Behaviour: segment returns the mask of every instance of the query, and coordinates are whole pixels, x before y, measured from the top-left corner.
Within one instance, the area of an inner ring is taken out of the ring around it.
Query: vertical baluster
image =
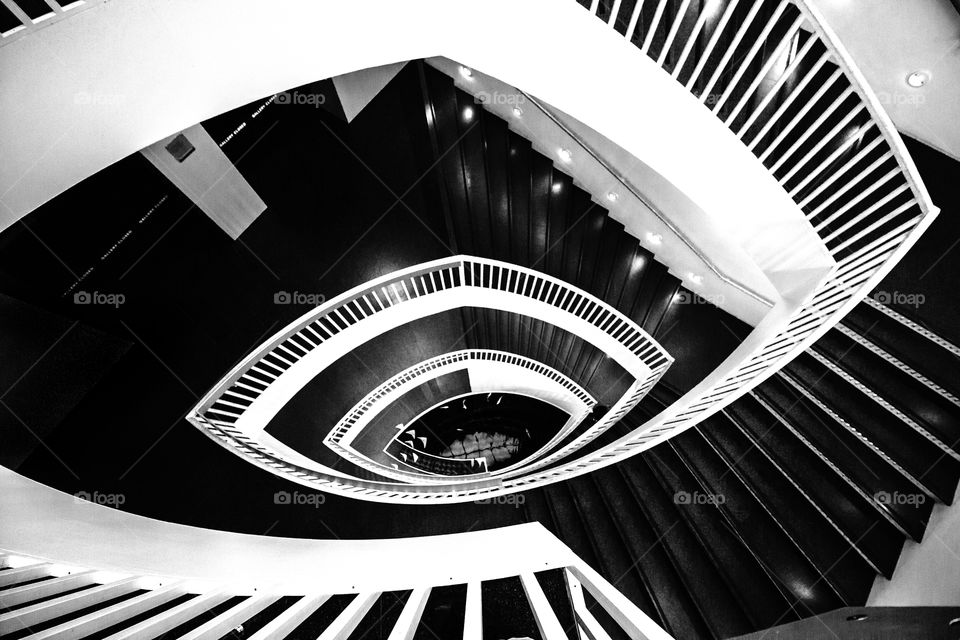
[[[651,23],[648,27],[647,33],[641,48],[642,52],[646,54],[648,53],[666,6],[668,0],[660,0],[657,6],[653,17]]]
[[[481,582],[470,582],[467,586],[463,630],[463,640],[483,640],[482,605],[481,586]]]
[[[794,22],[750,83],[735,107],[724,121],[729,126],[741,112],[762,81],[770,72],[781,56],[787,53],[787,48],[791,46],[805,20],[804,16],[800,15]],[[783,78],[788,77],[786,68],[769,95],[773,94],[780,85]],[[806,44],[804,51],[808,51],[815,39],[811,38]]]
[[[705,102],[715,86],[723,72],[757,15],[763,4],[763,0],[754,0],[754,5],[752,6],[740,27],[736,32],[733,39],[727,48],[700,96],[701,102]]]
[[[643,7],[645,0],[637,0],[635,5],[626,31],[624,37],[628,42],[632,40],[638,21],[641,16]]]
[[[706,6],[701,8],[697,19],[689,35],[673,70],[670,76],[677,80],[696,42],[699,38],[701,32],[711,14],[711,10]],[[718,3],[722,0],[709,0],[710,3]]]
[[[731,18],[740,0],[730,0],[721,18],[713,32],[699,60],[685,86],[685,88],[693,92],[693,88],[715,48],[727,24]]]
[[[691,0],[683,0],[683,1],[674,19],[657,60],[657,64],[662,67],[672,46],[679,29],[683,22],[690,4]]]

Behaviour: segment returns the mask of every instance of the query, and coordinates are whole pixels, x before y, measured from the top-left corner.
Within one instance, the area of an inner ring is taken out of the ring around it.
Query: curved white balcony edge
[[[585,389],[558,371],[532,359],[506,352],[493,350],[467,349],[441,355],[414,365],[394,376],[369,393],[354,406],[324,438],[325,444],[354,464],[382,476],[403,481],[416,481],[448,483],[455,481],[453,477],[438,481],[437,476],[425,476],[421,473],[389,468],[371,459],[353,447],[352,443],[369,422],[388,404],[394,401],[412,388],[447,373],[469,367],[473,363],[481,362],[499,366],[504,370],[502,379],[509,380],[512,368],[520,368],[543,379],[543,390],[525,389],[522,393],[553,404],[571,416],[562,429],[541,448],[519,463],[490,474],[482,473],[484,477],[500,475],[521,465],[534,461],[546,453],[575,428],[590,413],[597,402]],[[504,387],[497,391],[516,393],[517,390]]]
[[[426,496],[426,488],[358,478],[322,466],[289,449],[264,432],[269,420],[310,380],[331,363],[374,336],[406,322],[438,312],[464,306],[488,307],[535,317],[565,329],[598,347],[636,378],[626,392],[599,422],[561,450],[564,456],[592,440],[614,424],[642,398],[672,363],[672,359],[655,340],[620,312],[591,295],[546,274],[502,262],[466,256],[456,256],[409,267],[365,283],[308,312],[263,343],[239,363],[199,402],[187,419],[220,444],[271,471],[320,489],[373,500],[390,501],[411,488],[417,496]],[[420,482],[434,485],[432,495],[448,496],[450,485],[469,482],[448,477],[442,484],[430,478]],[[481,481],[489,491],[498,491],[502,482],[498,478]],[[395,477],[399,474],[380,469],[380,477]],[[521,467],[509,475],[523,473]]]
[[[331,623],[323,637],[347,637],[381,592],[415,590],[424,600],[432,588],[468,584],[465,628],[476,633],[481,629],[479,587],[483,581],[520,576],[538,623],[555,623],[536,587],[528,582],[535,572],[563,568],[571,585],[582,586],[633,637],[650,640],[671,640],[670,636],[539,523],[448,535],[376,540],[316,540],[249,535],[192,527],[138,516],[65,494],[0,466],[0,567],[33,565],[40,575],[62,575],[69,569],[81,574],[94,589],[115,590],[117,595],[143,589],[139,602],[159,604],[181,595],[198,594],[181,608],[192,613],[178,619],[176,610],[142,616],[133,628],[149,638],[237,595],[250,597],[238,608],[219,613],[209,623],[211,636],[221,635],[243,621],[227,622],[245,607],[262,608],[283,596],[304,596],[269,623],[278,627],[298,612],[305,618],[331,595],[358,594],[350,606],[355,609]],[[52,628],[58,637],[87,635],[135,617],[152,607],[120,605],[71,619]],[[85,596],[65,583],[54,606],[28,606],[0,615],[0,634],[82,608],[69,600]],[[420,615],[407,615],[396,622],[395,631],[413,632]],[[497,553],[462,554],[462,549],[497,549]]]

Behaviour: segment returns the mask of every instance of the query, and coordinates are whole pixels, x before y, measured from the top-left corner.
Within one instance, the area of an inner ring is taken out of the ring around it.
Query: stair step
[[[756,625],[748,617],[735,585],[730,584],[691,530],[675,503],[673,494],[668,494],[652,473],[646,461],[635,458],[613,468],[622,477],[633,498],[632,510],[642,514],[657,533],[676,570],[686,586],[715,637],[724,638],[743,633]]]
[[[888,403],[929,435],[928,439],[934,438],[955,456],[960,456],[960,407],[932,390],[929,386],[900,369],[854,340],[838,331],[830,331],[818,340],[813,350],[825,357],[879,397],[882,402]]]
[[[921,539],[933,505],[933,499],[902,501],[883,501],[876,498],[886,495],[926,495],[885,451],[872,444],[867,435],[849,425],[838,415],[831,413],[826,405],[819,406],[790,384],[790,377],[777,375],[755,388],[756,396],[765,402],[780,416],[790,416],[783,423],[817,455],[835,468],[889,519],[916,541]]]
[[[727,417],[787,475],[814,504],[818,506],[855,545],[878,571],[890,578],[898,558],[905,533],[888,518],[873,497],[856,486],[849,477],[822,457],[784,424],[771,406],[751,395],[738,400],[725,410]]]
[[[736,475],[817,568],[818,572],[835,587],[846,602],[865,601],[878,570],[861,555],[854,541],[844,536],[832,520],[811,501],[789,478],[780,467],[773,463],[753,441],[722,415],[707,420],[696,429],[717,455],[723,458],[730,470],[729,475]]]
[[[844,604],[832,581],[823,579],[816,564],[788,534],[748,489],[726,461],[716,453],[695,429],[668,441],[703,485],[702,499],[715,502],[717,511],[722,517],[756,554],[765,567],[790,591],[791,597],[812,611],[828,611]]]
[[[757,556],[718,514],[716,506],[697,502],[691,497],[704,494],[702,486],[685,465],[673,447],[666,443],[642,455],[666,493],[673,496],[677,509],[706,552],[710,555],[734,593],[738,595],[755,628],[765,628],[782,621],[798,619],[809,613],[795,610],[795,599],[789,596],[786,589],[767,569]]]
[[[655,585],[653,593],[668,624],[668,628],[675,637],[692,638],[709,638],[713,635],[695,601],[677,572],[665,550],[662,540],[669,532],[656,532],[637,509],[627,484],[617,470],[607,468],[589,476],[576,483],[582,487],[584,497],[602,504],[613,517],[621,542],[628,549],[632,562],[643,577],[645,584]]]
[[[937,446],[905,424],[870,398],[850,387],[848,383],[808,353],[803,353],[786,366],[784,372],[800,385],[823,402],[854,428],[862,433],[872,442],[900,465],[933,496],[945,503],[950,504],[960,476],[960,462],[948,456]]]
[[[960,396],[960,357],[864,302],[855,307],[842,321],[843,325],[855,331],[914,369],[922,373],[954,394]]]

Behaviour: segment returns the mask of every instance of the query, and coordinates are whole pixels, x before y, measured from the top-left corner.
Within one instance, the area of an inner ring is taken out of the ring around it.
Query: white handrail
[[[337,451],[354,464],[376,474],[381,479],[357,478],[284,453],[263,440],[264,414],[260,407],[278,408],[278,397],[292,397],[298,386],[317,375],[313,362],[333,362],[339,348],[360,336],[369,340],[368,322],[376,322],[381,332],[390,326],[379,319],[393,313],[390,322],[399,323],[419,316],[396,313],[397,306],[412,310],[422,302],[430,314],[446,308],[435,301],[445,297],[447,307],[482,306],[535,315],[593,341],[636,378],[623,396],[598,422],[562,449],[565,456],[593,440],[630,410],[665,372],[673,360],[651,336],[619,311],[590,294],[547,274],[499,261],[467,256],[456,256],[413,266],[381,277],[358,286],[307,313],[264,342],[232,369],[197,405],[187,419],[220,444],[268,470],[323,490],[381,501],[438,499],[457,500],[501,490],[502,482],[497,476],[486,479],[436,478],[382,467],[349,450]],[[286,383],[291,371],[297,373],[293,384]],[[536,469],[550,462],[553,458],[536,462]],[[510,475],[522,474],[525,468],[517,467]],[[466,491],[452,490],[460,485],[471,487]]]
[[[491,475],[486,471],[441,479],[435,476],[425,477],[419,473],[386,467],[355,450],[349,445],[357,436],[356,427],[377,405],[392,401],[390,394],[398,394],[414,384],[420,384],[423,378],[447,371],[449,366],[456,363],[468,363],[472,361],[495,361],[522,367],[559,384],[583,405],[582,410],[539,450],[519,464],[533,462],[548,452],[567,435],[575,429],[597,404],[595,398],[579,385],[555,369],[529,358],[502,351],[479,349],[467,349],[441,355],[412,366],[383,383],[358,402],[337,424],[323,440],[326,445],[356,465],[381,476],[407,482],[449,483],[472,480]],[[511,466],[498,471],[496,475],[503,475],[518,465]],[[603,425],[593,425],[590,430],[602,429]]]
[[[410,590],[422,594],[436,587],[467,583],[475,584],[551,570],[568,571],[633,638],[669,639],[655,623],[539,523],[455,534],[404,538],[351,540],[287,538],[217,531],[152,519],[82,500],[0,468],[0,566],[36,566],[39,576],[90,576],[86,582],[45,580],[46,588],[36,596],[47,598],[0,614],[0,635],[57,619],[62,630],[83,630],[85,636],[129,620],[123,637],[164,632],[239,595],[247,598],[204,623],[216,638],[282,596],[300,596],[300,600],[272,610],[264,628],[278,632],[274,635],[259,634],[253,637],[280,637],[317,609],[329,596],[355,594],[356,609],[373,602],[370,594]],[[89,612],[89,605],[143,589],[144,593],[117,605]],[[333,629],[345,634],[356,621],[337,618],[321,637],[333,637]],[[157,605],[180,596],[194,597],[174,607],[150,612]],[[397,623],[407,630],[416,626],[416,615],[402,615]],[[14,591],[19,584],[36,578],[22,571],[11,578]],[[460,554],[463,549],[498,549],[496,554]],[[482,613],[470,623],[482,625]]]

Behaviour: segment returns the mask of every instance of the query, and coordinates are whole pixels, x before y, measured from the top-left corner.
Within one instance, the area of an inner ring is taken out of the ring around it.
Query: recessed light
[[[710,0],[707,4],[703,9],[703,11],[707,16],[708,18],[712,18],[719,14],[722,3],[722,0]]]
[[[703,278],[700,274],[690,273],[689,276],[690,280],[695,284],[699,285],[703,283]]]
[[[464,121],[469,122],[473,120],[474,114],[474,110],[472,106],[467,106],[463,109],[463,113],[462,113]]]
[[[649,231],[646,235],[647,240],[652,244],[657,245],[662,244],[663,238],[661,234],[654,233]]]
[[[570,150],[566,148],[561,148],[558,152],[560,159],[564,162],[570,162],[572,159],[572,154]]]
[[[519,106],[515,106],[514,108],[513,106],[512,112],[515,117],[521,117],[523,113],[523,111]]]
[[[930,76],[927,72],[919,71],[915,71],[907,76],[906,81],[909,86],[915,88],[920,88],[926,85],[930,81]]]
[[[553,183],[551,189],[553,193],[559,193],[562,189],[562,183],[558,181]]]
[[[607,199],[611,202],[615,202],[619,200],[619,194],[613,191],[611,191],[607,193]]]
[[[464,78],[471,79],[473,75],[473,73],[471,69],[465,66],[460,66],[459,72]]]

